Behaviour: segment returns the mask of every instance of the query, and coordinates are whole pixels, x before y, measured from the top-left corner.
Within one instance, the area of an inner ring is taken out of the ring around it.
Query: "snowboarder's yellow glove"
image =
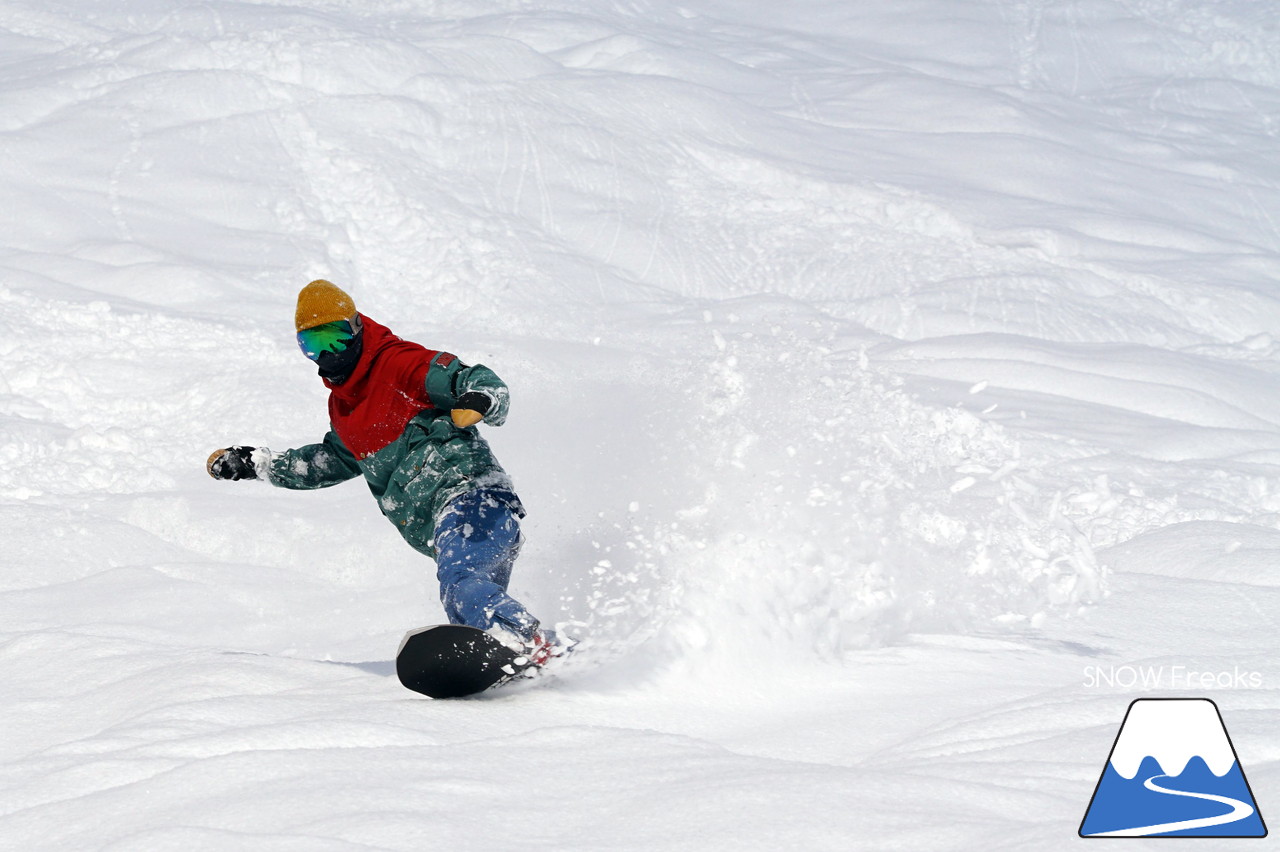
[[[457,405],[451,412],[451,417],[455,425],[460,428],[468,428],[481,422],[492,406],[492,399],[486,394],[475,391],[470,391],[463,394],[458,400]]]
[[[467,428],[475,425],[481,421],[484,415],[477,411],[458,408],[451,410],[451,416],[455,425],[460,428]]]

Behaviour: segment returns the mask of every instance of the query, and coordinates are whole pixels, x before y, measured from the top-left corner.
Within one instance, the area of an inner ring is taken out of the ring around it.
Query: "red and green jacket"
[[[484,393],[494,401],[482,423],[498,427],[505,421],[509,406],[509,389],[496,374],[483,365],[466,366],[452,354],[432,350],[398,337],[386,328],[362,315],[363,352],[351,376],[339,386],[328,381],[330,430],[323,441],[272,455],[267,477],[273,485],[294,489],[324,488],[363,475],[383,514],[394,523],[411,546],[435,558],[434,537],[437,520],[451,500],[464,493],[482,488],[508,503],[520,516],[525,515],[512,483],[475,427],[458,428],[449,415],[461,395],[473,391]]]

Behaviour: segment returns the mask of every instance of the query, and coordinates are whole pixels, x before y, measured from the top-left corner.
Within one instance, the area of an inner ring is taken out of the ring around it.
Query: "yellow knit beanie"
[[[352,319],[357,313],[353,299],[344,291],[329,281],[321,279],[310,282],[299,293],[295,317],[296,330],[300,331],[330,322]]]

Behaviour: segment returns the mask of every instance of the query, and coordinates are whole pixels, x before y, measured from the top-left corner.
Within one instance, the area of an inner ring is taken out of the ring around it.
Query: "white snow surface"
[[[1070,848],[1129,701],[1142,695],[1214,698],[1265,819],[1280,803],[1280,10],[1256,0],[807,0],[779,5],[707,0],[4,0],[0,15],[0,649],[0,847],[27,849],[1017,850]],[[294,296],[311,277],[331,278],[398,334],[494,368],[512,387],[511,420],[486,434],[531,509],[512,589],[542,618],[581,635],[579,652],[544,681],[463,701],[433,702],[401,689],[390,661],[404,631],[442,620],[431,563],[403,544],[359,483],[308,494],[209,479],[204,458],[231,443],[283,449],[323,437],[325,390],[292,341]]]

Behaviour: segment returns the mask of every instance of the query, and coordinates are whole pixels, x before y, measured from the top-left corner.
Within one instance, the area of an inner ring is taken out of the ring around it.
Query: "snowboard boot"
[[[560,655],[563,651],[553,630],[537,630],[530,641],[526,643],[523,652],[533,667],[540,669],[551,659]]]

